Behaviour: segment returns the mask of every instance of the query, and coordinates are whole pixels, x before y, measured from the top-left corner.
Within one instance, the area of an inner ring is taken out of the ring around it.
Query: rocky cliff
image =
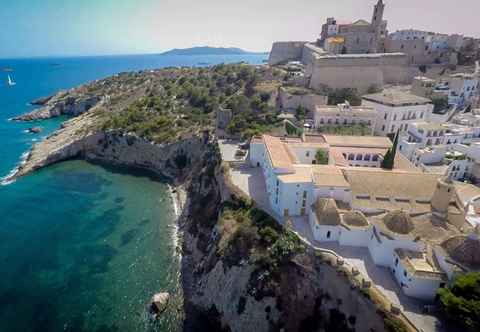
[[[142,120],[142,127],[127,125],[133,130],[105,128],[102,124],[111,111],[128,105],[146,90],[151,73],[125,77],[142,83],[140,88],[124,87],[127,92],[118,103],[99,103],[63,124],[62,128],[34,146],[24,165],[20,168],[17,177],[60,161],[77,158],[150,170],[168,178],[173,184],[185,187],[187,198],[179,221],[183,234],[182,283],[184,291],[185,320],[184,331],[244,331],[254,329],[258,331],[384,331],[387,314],[377,308],[367,294],[349,280],[347,274],[335,262],[306,248],[292,233],[278,224],[241,195],[230,183],[227,168],[223,165],[214,136],[204,127],[193,125],[177,131],[175,138],[155,143],[138,133],[150,133],[160,127],[143,127],[152,121],[142,118],[146,114],[153,114],[147,102],[132,110],[127,119],[132,122],[139,116]],[[64,97],[53,97],[45,102],[55,109],[63,108]],[[79,92],[75,100],[83,100],[89,89]],[[125,81],[119,80],[117,86],[126,86]],[[107,96],[108,91],[94,96]]]
[[[214,158],[203,166],[202,170],[188,188],[189,198],[181,222],[184,236],[183,247],[182,276],[185,298],[186,322],[185,331],[196,331],[203,329],[213,331],[386,331],[385,322],[389,320],[388,315],[380,310],[360,288],[351,283],[346,274],[334,262],[308,249],[295,253],[277,262],[268,261],[276,268],[267,267],[260,262],[261,241],[248,244],[248,239],[237,240],[238,229],[233,231],[238,220],[225,225],[223,214],[226,207],[242,209],[243,200],[229,183],[225,168],[219,167]],[[257,234],[264,234],[267,227],[256,228]],[[233,252],[223,249],[229,245],[235,246]],[[266,249],[272,252],[276,249],[274,245]]]

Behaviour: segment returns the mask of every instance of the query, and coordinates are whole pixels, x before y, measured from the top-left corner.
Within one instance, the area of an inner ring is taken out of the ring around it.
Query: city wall
[[[347,55],[336,55],[318,56],[312,64],[310,80],[310,88],[318,90],[326,86],[334,89],[349,88],[353,88],[357,89],[359,93],[364,93],[372,88],[379,89],[383,88],[384,84],[406,84],[411,80],[407,65],[407,58],[405,54],[399,53],[383,54]]]
[[[289,61],[301,61],[302,57],[304,46],[307,42],[303,41],[291,41],[287,42],[275,42],[272,47],[269,58],[269,65],[277,65],[285,63]]]

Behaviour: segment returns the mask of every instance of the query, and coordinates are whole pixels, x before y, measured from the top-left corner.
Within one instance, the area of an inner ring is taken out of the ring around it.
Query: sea
[[[205,66],[214,64],[244,62],[261,65],[268,55],[260,54],[241,55],[164,56],[158,55],[107,56],[95,57],[0,59],[0,190],[0,332],[21,331],[91,331],[95,332],[126,331],[176,331],[182,319],[182,305],[179,275],[180,252],[178,246],[175,205],[170,189],[164,180],[142,171],[94,164],[79,160],[66,161],[46,168],[12,182],[4,181],[20,164],[33,144],[40,141],[58,128],[66,117],[30,123],[11,122],[7,119],[34,109],[30,102],[35,99],[94,80],[104,78],[120,72],[153,69],[172,66]],[[152,295],[164,290],[172,294],[169,308],[159,321],[152,321],[147,313],[147,304]],[[39,134],[28,133],[27,128],[40,125],[44,130]],[[7,74],[17,83],[13,86],[7,86]]]

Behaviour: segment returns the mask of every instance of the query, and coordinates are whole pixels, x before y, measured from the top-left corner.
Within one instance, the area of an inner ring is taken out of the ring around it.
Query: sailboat
[[[11,79],[10,75],[6,75],[8,76],[8,85],[11,86],[17,85],[16,84],[16,82]]]

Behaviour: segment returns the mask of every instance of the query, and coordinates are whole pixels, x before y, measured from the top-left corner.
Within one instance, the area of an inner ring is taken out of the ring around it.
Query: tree
[[[328,104],[331,105],[335,105],[346,102],[347,101],[353,106],[360,106],[361,102],[361,98],[358,94],[356,90],[357,89],[345,88],[343,89],[338,89],[331,91],[328,95]]]
[[[327,165],[329,161],[329,156],[327,151],[320,149],[316,152],[315,158],[316,164],[325,165]]]
[[[438,96],[431,99],[434,106],[434,108],[433,112],[435,113],[439,113],[447,108],[448,108],[448,97],[446,96]]]
[[[394,167],[394,163],[396,155],[396,151],[397,149],[399,132],[397,132],[393,143],[392,148],[388,149],[388,150],[385,155],[381,165],[382,168],[392,170]]]
[[[298,121],[303,121],[305,119],[306,113],[306,109],[301,105],[299,105],[296,110],[296,112],[295,116]]]
[[[461,275],[456,278],[453,284],[447,288],[440,288],[438,292],[441,309],[449,320],[463,327],[468,331],[480,331],[480,272]]]

